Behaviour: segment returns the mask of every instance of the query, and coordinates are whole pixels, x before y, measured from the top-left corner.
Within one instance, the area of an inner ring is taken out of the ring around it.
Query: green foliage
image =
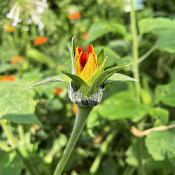
[[[154,160],[160,161],[168,159],[173,165],[175,165],[174,162],[175,149],[174,138],[174,130],[170,131],[163,131],[165,132],[157,131],[152,132],[147,136],[146,141],[146,145],[148,149],[148,151],[152,156]]]
[[[27,88],[27,86],[23,84],[23,86],[20,82],[18,83],[8,83],[0,82],[0,107],[1,105],[0,115],[1,117],[8,114],[33,114],[35,110],[36,104],[36,100],[33,99],[35,93]],[[20,97],[19,95],[20,93]]]
[[[170,106],[174,107],[175,105],[175,81],[172,81],[172,82],[166,85],[158,85],[155,91],[156,101],[156,103],[160,101],[165,104],[169,106]]]
[[[24,166],[20,159],[16,154],[15,151],[11,151],[13,152],[3,153],[1,153],[0,160],[0,174],[11,175],[13,171],[13,173],[15,175],[19,175],[24,167]]]
[[[121,92],[114,95],[110,97],[102,103],[98,111],[101,116],[110,120],[120,119],[124,118],[128,118],[132,120],[133,122],[137,122],[141,119],[147,114],[148,110],[148,106],[146,105],[140,104],[135,100],[134,95],[134,94],[128,91],[124,91],[126,92]],[[114,104],[115,108],[113,106]]]
[[[5,17],[10,10],[9,1],[2,1],[0,15],[0,120],[7,124],[13,134],[18,148],[24,144],[27,150],[39,169],[42,175],[52,174],[59,160],[69,138],[75,118],[72,110],[73,106],[67,95],[68,91],[67,86],[73,83],[78,87],[83,86],[86,91],[90,85],[89,96],[100,84],[104,89],[102,102],[93,109],[87,120],[86,126],[63,173],[65,175],[91,175],[90,169],[95,168],[95,175],[117,174],[130,175],[175,175],[175,156],[174,129],[163,131],[153,131],[145,137],[140,138],[133,136],[130,130],[133,125],[141,131],[152,128],[174,124],[175,108],[175,23],[174,15],[175,7],[172,0],[149,0],[144,2],[144,9],[136,11],[138,35],[139,67],[141,90],[140,94],[141,102],[137,101],[135,95],[135,84],[138,80],[133,77],[135,71],[132,65],[127,67],[128,63],[133,63],[132,39],[129,12],[124,11],[129,8],[124,1],[108,0],[104,1],[75,0],[49,1],[49,8],[40,17],[45,26],[40,32],[35,24],[26,24],[25,17],[20,15],[22,22],[11,32],[6,32],[7,26],[12,25],[11,20]],[[0,125],[0,145],[7,147],[11,151],[7,152],[0,148],[0,175],[28,175],[29,172],[21,158],[13,148],[7,134]],[[100,67],[86,83],[74,74],[75,70],[71,68],[74,63],[76,44],[84,48],[89,44],[93,45],[98,59],[98,63]],[[47,37],[47,42],[36,46],[33,40],[39,36]],[[82,18],[69,20],[69,12],[80,12]],[[111,133],[116,133],[104,150],[102,149]],[[14,56],[21,56],[23,61],[12,64]],[[7,75],[15,76],[15,81],[11,82],[3,79]],[[23,125],[24,139],[21,129]]]
[[[118,33],[122,35],[123,36],[127,35],[126,34],[126,30],[124,26],[120,24],[116,23],[111,24],[108,22],[104,20],[101,20],[93,24],[90,28],[88,32],[88,36],[89,34],[87,41],[86,40],[85,45],[89,44],[90,43],[96,39],[102,36],[107,33],[112,32]]]

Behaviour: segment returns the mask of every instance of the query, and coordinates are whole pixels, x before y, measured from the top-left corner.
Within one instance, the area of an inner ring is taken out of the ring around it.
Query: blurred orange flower
[[[34,44],[36,45],[40,45],[47,42],[48,41],[47,37],[36,37],[34,40]]]
[[[81,18],[81,14],[79,13],[73,13],[68,15],[70,16],[68,18],[71,20]]]
[[[54,95],[56,95],[62,92],[63,90],[63,88],[56,88],[54,91]]]
[[[72,109],[75,116],[76,116],[77,112],[77,105],[74,105]]]
[[[11,64],[16,64],[18,62],[22,62],[24,60],[23,57],[19,56],[16,56],[11,59]]]
[[[0,81],[7,81],[14,82],[16,78],[14,76],[8,75],[9,76],[0,77]]]
[[[6,32],[11,33],[14,31],[14,27],[10,25],[8,25],[5,29]]]
[[[83,39],[86,39],[88,37],[88,33],[86,31],[83,35]]]

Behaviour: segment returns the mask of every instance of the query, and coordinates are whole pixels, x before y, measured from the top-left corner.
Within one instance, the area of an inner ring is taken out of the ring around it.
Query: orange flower
[[[73,13],[68,15],[70,16],[68,18],[71,20],[81,18],[81,14],[79,13]]]
[[[9,76],[0,77],[0,81],[7,81],[14,82],[15,81],[15,77],[13,76],[7,75]]]
[[[22,62],[24,60],[23,57],[19,56],[16,56],[11,59],[11,64],[16,64],[18,62]]]
[[[10,25],[8,25],[5,29],[6,32],[11,33],[14,31],[14,27]]]
[[[47,42],[48,41],[47,37],[36,37],[34,40],[34,44],[36,45],[40,45]]]
[[[72,109],[75,116],[76,116],[77,112],[77,105],[74,105]]]
[[[63,90],[63,88],[58,88],[54,90],[54,95],[56,95],[62,92]]]
[[[88,33],[86,31],[83,35],[83,39],[86,39],[88,37]]]
[[[85,81],[89,80],[88,79],[98,68],[97,55],[96,57],[94,49],[92,45],[88,45],[86,52],[85,54],[83,50],[81,47],[78,47],[76,48],[75,61],[76,75],[83,79]]]

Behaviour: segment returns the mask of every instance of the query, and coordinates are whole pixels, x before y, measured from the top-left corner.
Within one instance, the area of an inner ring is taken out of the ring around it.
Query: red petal
[[[89,53],[92,53],[92,45],[88,45],[87,49],[86,50],[87,55],[89,55]]]
[[[79,53],[83,52],[84,54],[83,48],[82,47],[78,47],[78,51]]]
[[[79,60],[80,66],[81,64],[82,70],[84,68],[87,62],[88,58],[87,54],[83,52],[81,55],[80,59]]]

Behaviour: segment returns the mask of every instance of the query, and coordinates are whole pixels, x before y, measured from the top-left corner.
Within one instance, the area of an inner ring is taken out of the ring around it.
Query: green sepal
[[[114,74],[104,82],[104,85],[106,85],[110,83],[112,83],[118,81],[140,81],[138,80],[137,80],[134,78],[118,73],[116,73]]]
[[[98,66],[99,66],[103,63],[104,57],[104,49],[102,48],[100,52],[97,56]]]
[[[116,66],[112,68],[110,68],[104,71],[98,76],[96,78],[93,82],[89,88],[88,92],[88,96],[90,95],[97,90],[98,90],[98,89],[103,83],[103,82],[113,75],[113,74],[122,69],[126,67],[131,66],[131,62],[130,64],[127,64]]]
[[[69,42],[68,47],[71,55],[72,69],[72,74],[75,74],[75,53],[76,49],[75,40],[76,36],[72,37],[72,43],[70,44]]]
[[[71,78],[68,77],[70,76],[64,75],[59,75],[54,77],[53,77],[40,82],[33,85],[28,88],[32,88],[40,85],[47,84],[54,82],[64,82],[68,84],[69,86],[71,82]]]
[[[90,87],[96,78],[97,77],[104,71],[105,65],[107,60],[107,56],[99,68],[91,75],[87,81],[87,83]]]
[[[84,89],[88,88],[88,86],[85,81],[76,75],[69,73],[65,71],[61,71],[70,78],[71,78],[73,82],[77,89],[81,88],[81,89],[85,88]]]

